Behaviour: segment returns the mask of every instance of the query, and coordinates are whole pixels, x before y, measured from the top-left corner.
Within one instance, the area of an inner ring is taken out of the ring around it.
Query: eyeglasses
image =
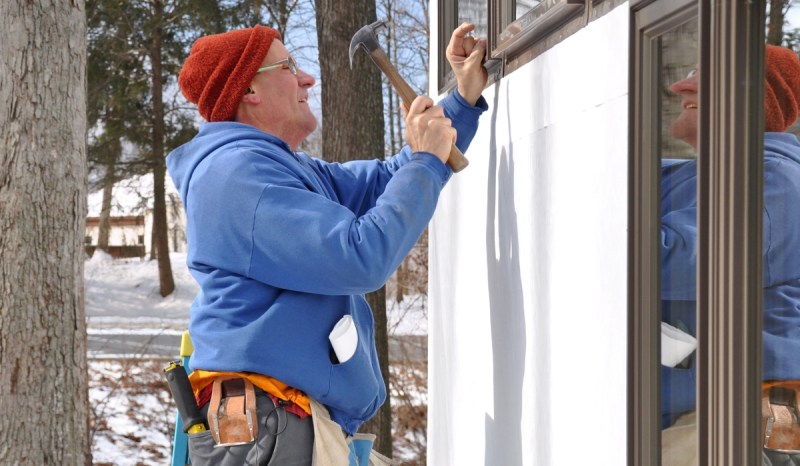
[[[297,75],[298,67],[295,61],[292,56],[288,56],[288,57],[277,62],[273,64],[262,67],[257,70],[257,74],[266,71],[274,69],[288,69],[293,75]]]

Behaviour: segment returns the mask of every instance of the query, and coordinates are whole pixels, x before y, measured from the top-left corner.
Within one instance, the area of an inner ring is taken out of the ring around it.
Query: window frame
[[[498,81],[606,13],[625,2],[625,0],[544,0],[518,19],[513,19],[513,2],[509,0],[486,0],[488,47],[486,67],[489,74],[488,86]],[[437,88],[442,95],[455,88],[455,80],[444,53],[452,30],[458,25],[458,0],[438,0],[438,37],[439,43],[438,58]],[[516,28],[520,29],[513,33],[507,31]]]
[[[519,18],[513,21],[512,6],[509,2],[495,2],[495,14],[491,16],[495,19],[494,29],[490,28],[495,39],[490,54],[492,59],[502,59],[507,56],[513,56],[519,53],[520,49],[549,34],[578,14],[582,12],[586,4],[586,0],[544,0]]]
[[[698,248],[698,302],[704,312],[698,314],[698,412],[699,462],[712,466],[742,466],[761,464],[761,404],[763,301],[763,178],[765,6],[760,2],[733,2],[724,5],[712,0],[700,0],[700,68],[709,71],[700,75],[700,88],[711,90],[700,94],[700,125],[699,151],[709,155],[698,160],[698,244],[709,246]]]
[[[632,466],[648,466],[661,464],[661,408],[660,329],[661,316],[660,249],[660,149],[661,143],[660,112],[660,36],[698,16],[696,0],[660,0],[643,6],[644,1],[632,4],[630,67],[629,155],[628,322],[628,463]]]
[[[698,308],[697,335],[697,415],[699,464],[714,466],[744,466],[761,463],[761,377],[763,298],[763,74],[764,10],[760,2],[732,2],[723,4],[709,0],[632,0],[629,134],[629,244],[628,465],[635,466],[661,465],[660,424],[660,333],[657,329],[660,323],[659,206],[658,152],[660,128],[653,116],[660,114],[653,73],[658,64],[653,49],[653,32],[677,25],[674,20],[694,10],[699,24],[700,85],[698,165],[698,219],[697,298]]]

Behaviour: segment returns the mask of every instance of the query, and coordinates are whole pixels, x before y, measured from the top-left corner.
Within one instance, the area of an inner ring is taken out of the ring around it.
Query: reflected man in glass
[[[764,185],[764,267],[763,368],[764,392],[762,434],[764,464],[772,466],[793,465],[800,460],[800,427],[797,406],[800,401],[800,142],[794,134],[786,132],[798,118],[800,110],[800,60],[791,49],[768,45],[765,52],[766,81],[765,86]],[[662,277],[662,319],[666,324],[690,335],[696,335],[696,285],[695,274],[697,243],[697,159],[662,161],[662,210],[661,237]],[[696,387],[694,356],[690,356],[672,366],[662,365],[662,419],[664,456],[684,457],[686,461],[678,464],[697,464],[696,451],[697,436],[694,418]],[[698,72],[692,69],[686,78],[672,84],[669,90],[681,97],[682,111],[669,128],[670,135],[684,141],[696,149],[698,141]]]

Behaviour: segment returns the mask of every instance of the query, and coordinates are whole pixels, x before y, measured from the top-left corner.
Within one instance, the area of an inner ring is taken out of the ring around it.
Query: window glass
[[[696,395],[696,337],[697,177],[698,110],[699,96],[697,37],[698,32],[697,21],[693,20],[669,31],[659,38],[660,73],[659,77],[661,144],[661,239],[661,391],[662,465],[678,465],[697,464]]]
[[[458,18],[457,25],[466,22],[475,23],[476,27],[472,34],[475,37],[488,37],[488,2],[485,0],[458,0],[456,4],[457,6],[457,16]]]
[[[763,259],[764,281],[763,328],[762,428],[759,444],[764,445],[764,464],[797,464],[800,460],[800,356],[800,251],[800,143],[797,138],[800,133],[797,108],[800,101],[800,60],[796,59],[800,37],[800,7],[793,2],[784,1],[781,10],[767,11],[767,45],[765,49],[764,152],[764,255]]]
[[[515,4],[515,15],[514,19],[520,18],[526,13],[531,10],[536,6],[542,2],[539,0],[519,0],[514,2]]]

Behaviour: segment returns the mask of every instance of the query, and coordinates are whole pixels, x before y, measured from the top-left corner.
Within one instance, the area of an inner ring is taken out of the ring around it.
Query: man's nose
[[[694,75],[693,77],[686,78],[679,81],[675,82],[669,86],[670,91],[676,94],[697,93],[698,90],[697,79]]]
[[[297,78],[298,82],[301,87],[312,87],[316,82],[314,77],[304,71],[299,69],[297,73]]]

